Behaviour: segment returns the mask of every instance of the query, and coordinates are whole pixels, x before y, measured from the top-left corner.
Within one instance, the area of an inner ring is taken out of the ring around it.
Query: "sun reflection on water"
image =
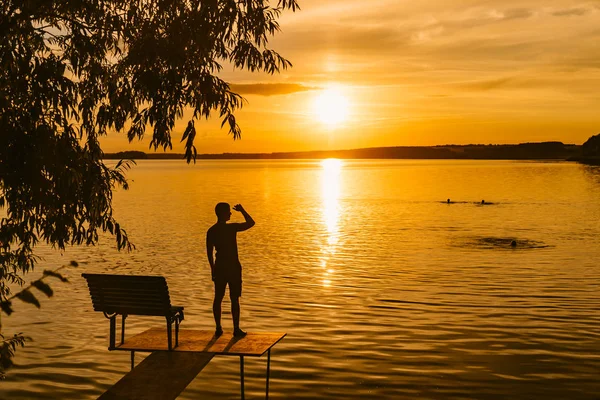
[[[330,256],[335,254],[336,250],[336,246],[339,240],[339,225],[340,207],[339,203],[340,191],[340,178],[343,162],[338,159],[326,159],[321,162],[322,170],[322,188],[323,210],[323,221],[327,230],[327,245],[322,250],[322,256],[321,265],[324,271],[323,287],[331,287],[331,280],[333,277],[334,269],[328,266]]]
[[[332,242],[337,240],[339,213],[340,176],[342,165],[341,160],[335,159],[326,159],[321,162],[323,170],[322,186],[323,208],[323,213],[324,221],[326,225],[328,233],[329,244],[336,244]]]

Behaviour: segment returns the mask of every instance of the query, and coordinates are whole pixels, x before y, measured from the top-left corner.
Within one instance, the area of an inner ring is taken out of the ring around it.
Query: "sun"
[[[334,127],[344,122],[348,118],[349,110],[349,103],[347,98],[342,94],[340,90],[333,88],[322,90],[316,98],[314,104],[314,111],[317,119],[324,124],[330,127]]]

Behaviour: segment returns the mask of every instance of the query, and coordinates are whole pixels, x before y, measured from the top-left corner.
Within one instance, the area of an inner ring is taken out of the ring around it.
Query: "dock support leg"
[[[241,390],[241,399],[243,400],[245,399],[244,390],[244,356],[240,356],[240,370]]]
[[[135,352],[136,351],[131,351],[131,370],[135,369],[134,368]]]
[[[269,387],[270,369],[270,358],[271,350],[269,347],[267,359],[267,364],[266,383],[266,400],[268,400],[269,394]]]

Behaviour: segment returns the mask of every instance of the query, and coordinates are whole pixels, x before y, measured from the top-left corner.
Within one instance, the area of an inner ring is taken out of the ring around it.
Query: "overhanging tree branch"
[[[67,1],[5,0],[0,4],[0,180],[0,206],[6,209],[6,217],[0,221],[0,301],[12,298],[7,282],[23,284],[22,276],[36,267],[34,248],[41,241],[62,250],[68,245],[95,244],[101,231],[112,233],[119,249],[132,249],[127,233],[113,217],[112,192],[128,186],[125,173],[130,164],[122,162],[112,168],[103,163],[99,137],[115,131],[125,133],[130,141],[150,133],[149,147],[171,149],[175,124],[187,108],[193,113],[182,136],[187,163],[195,159],[197,152],[195,144],[197,120],[217,116],[236,141],[242,135],[234,113],[244,105],[242,97],[231,91],[230,85],[217,76],[226,62],[238,68],[274,74],[292,65],[268,46],[268,38],[281,29],[277,21],[282,11],[299,9],[295,0],[280,0],[275,7],[267,0],[89,0]],[[38,282],[38,289],[50,293],[47,287]]]

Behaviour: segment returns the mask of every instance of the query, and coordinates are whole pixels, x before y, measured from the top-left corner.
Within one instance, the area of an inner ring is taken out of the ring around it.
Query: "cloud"
[[[588,69],[600,69],[600,60],[592,55],[578,55],[572,57],[566,58],[557,63],[558,66],[566,67],[573,71],[576,71]]]
[[[522,19],[529,18],[533,16],[534,14],[533,10],[529,9],[521,8],[518,8],[514,9],[510,9],[505,11],[504,14],[504,20]]]
[[[266,96],[285,95],[305,91],[316,90],[317,88],[295,83],[257,83],[253,84],[230,84],[232,91],[242,95],[251,95],[249,94]]]
[[[469,81],[450,85],[460,90],[471,92],[483,92],[497,90],[528,90],[554,88],[554,89],[568,87],[574,83],[573,79],[568,79],[560,75],[556,75],[543,77],[535,76],[531,74],[524,74],[519,76],[485,79]]]
[[[582,16],[588,13],[591,10],[581,7],[577,8],[574,8],[559,10],[552,13],[553,16],[561,17],[566,16]]]
[[[533,9],[525,8],[511,8],[506,10],[490,9],[485,9],[469,10],[464,13],[458,13],[453,15],[447,16],[443,19],[437,19],[417,29],[411,36],[413,42],[426,42],[439,37],[471,32],[478,29],[480,30],[492,25],[499,25],[504,23],[531,18],[537,14]]]
[[[367,6],[358,7],[360,0],[333,0],[326,2],[315,0],[305,0],[311,2],[315,13],[297,23],[289,25],[282,24],[283,33],[275,38],[274,47],[295,64],[284,80],[318,86],[323,82],[331,81],[364,85],[412,85],[474,83],[472,87],[465,86],[462,90],[501,91],[532,87],[544,89],[553,85],[552,80],[541,82],[527,82],[527,78],[543,77],[555,68],[566,74],[580,71],[589,79],[597,74],[599,65],[596,48],[600,35],[597,27],[600,16],[600,1],[554,0],[547,6],[533,0],[478,1],[474,0],[432,0],[428,2],[408,3],[395,0],[374,0]],[[343,8],[337,13],[332,12],[332,3]],[[517,74],[514,79],[501,79],[507,74]],[[268,78],[249,78],[257,81],[270,82]],[[477,80],[489,78],[489,82],[472,82]]]
[[[334,24],[315,25],[309,28],[301,27],[286,30],[285,44],[280,45],[279,38],[273,39],[273,47],[285,49],[285,53],[292,51],[299,51],[312,53],[325,51],[358,52],[370,52],[393,51],[409,41],[407,36],[394,27],[386,26],[355,26],[348,24]]]
[[[490,92],[501,91],[520,91],[522,94],[511,94],[510,98],[517,98],[524,95],[528,96],[537,95],[544,93],[547,99],[556,98],[559,93],[566,93],[572,95],[577,94],[581,99],[596,96],[597,92],[595,89],[600,81],[600,76],[594,78],[589,76],[574,77],[572,73],[550,68],[538,71],[532,71],[518,75],[494,78],[467,80],[440,86],[443,88],[449,88],[451,92],[464,93],[481,93],[488,97],[501,96],[499,98],[504,95],[496,95]]]
[[[462,84],[461,87],[468,90],[477,91],[487,91],[504,87],[512,81],[512,78],[502,78],[498,79],[483,80],[471,83]]]

